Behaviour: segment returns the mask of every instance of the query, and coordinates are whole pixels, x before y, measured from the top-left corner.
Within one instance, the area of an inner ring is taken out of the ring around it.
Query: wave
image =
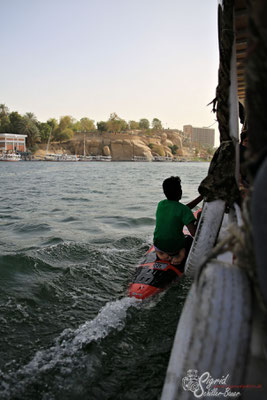
[[[36,286],[42,287],[43,285],[47,286],[51,282],[57,282],[62,287],[62,275],[68,274],[81,283],[85,278],[97,285],[99,280],[106,284],[106,280],[116,271],[120,270],[120,277],[124,280],[125,274],[131,265],[135,265],[146,250],[148,246],[144,241],[138,238],[129,236],[109,243],[103,242],[92,244],[78,242],[64,241],[60,238],[54,237],[48,239],[43,247],[26,250],[13,254],[0,255],[0,277],[2,281],[2,287],[12,295],[12,291],[16,285],[22,293],[24,288],[28,287],[31,292],[31,287]]]
[[[84,197],[80,197],[74,196],[72,197],[62,197],[61,199],[62,201],[73,202],[90,202],[93,200]]]
[[[113,337],[112,331],[118,332],[124,327],[127,310],[132,305],[136,305],[135,299],[125,298],[126,289],[138,261],[149,246],[143,239],[131,236],[125,236],[112,242],[88,243],[65,241],[58,237],[51,237],[42,248],[35,248],[17,253],[0,256],[0,276],[2,287],[0,311],[1,315],[1,337],[6,339],[8,347],[8,354],[2,345],[3,358],[1,364],[0,382],[2,379],[0,398],[43,399],[36,395],[39,379],[43,391],[47,385],[53,385],[52,394],[57,390],[54,385],[54,376],[64,377],[85,356],[85,365],[97,363],[101,366],[102,356],[90,353],[95,343]],[[36,353],[40,343],[47,349]],[[52,341],[55,336],[59,336],[54,345]],[[90,320],[76,328],[84,320]],[[108,347],[107,341],[103,343],[104,348]],[[22,360],[14,361],[9,368],[10,360]],[[28,395],[19,395],[26,390]],[[79,375],[75,369],[73,376]],[[32,361],[26,363],[30,356]],[[54,396],[49,394],[49,400]],[[17,365],[24,365],[20,369]]]
[[[35,233],[39,232],[50,231],[51,229],[51,228],[47,223],[31,224],[30,224],[26,223],[28,224],[23,224],[17,225],[14,229],[14,231],[20,233],[20,234],[23,233],[27,234],[28,233]]]
[[[65,218],[60,221],[63,222],[70,222],[79,221],[80,219],[81,218],[77,218],[75,217],[72,216]]]
[[[22,217],[15,215],[9,214],[11,213],[7,214],[2,213],[1,215],[0,213],[0,219],[15,220],[21,220],[22,218]]]
[[[27,389],[41,380],[48,374],[57,372],[57,380],[64,379],[65,375],[69,375],[76,364],[78,363],[89,344],[104,340],[113,330],[120,331],[124,328],[127,315],[127,310],[131,307],[137,308],[141,306],[141,301],[134,298],[127,298],[125,297],[119,300],[109,302],[104,306],[93,320],[85,322],[75,330],[69,329],[64,330],[60,336],[56,339],[54,346],[47,349],[38,351],[30,362],[16,371],[8,374],[0,372],[1,381],[0,386],[0,391],[1,399],[22,398]]]
[[[105,224],[110,225],[114,227],[118,227],[120,228],[125,227],[125,228],[141,226],[152,226],[156,223],[154,218],[146,217],[139,217],[139,218],[120,216],[121,215],[117,215],[115,216],[100,216],[95,218],[95,219],[100,221]]]

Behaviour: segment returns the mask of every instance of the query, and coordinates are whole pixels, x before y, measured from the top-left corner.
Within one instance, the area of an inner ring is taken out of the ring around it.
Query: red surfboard
[[[130,297],[135,297],[139,299],[144,299],[162,291],[173,283],[178,281],[183,274],[184,265],[186,260],[185,260],[178,266],[171,265],[169,261],[158,260],[154,246],[152,246],[145,255],[136,269],[135,274],[129,286],[128,291]],[[200,209],[194,212],[195,218],[201,210]],[[184,229],[184,234],[188,235],[189,233],[186,227]]]
[[[176,267],[170,264],[168,261],[158,260],[154,247],[153,245],[145,255],[143,259],[136,269],[136,271],[131,284],[128,289],[130,297],[135,297],[141,299],[143,299],[158,293],[163,290],[167,287],[172,283],[177,280],[181,277],[183,273]]]

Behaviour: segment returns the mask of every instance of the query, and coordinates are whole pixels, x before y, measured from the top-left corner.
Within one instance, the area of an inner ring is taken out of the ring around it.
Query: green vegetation
[[[10,112],[8,108],[5,104],[0,104],[0,132],[5,133],[15,133],[27,135],[27,148],[34,153],[38,148],[38,144],[45,144],[49,141],[60,144],[69,140],[79,134],[84,133],[100,134],[104,132],[109,133],[123,133],[127,134],[136,131],[141,132],[143,136],[151,137],[164,131],[161,121],[154,117],[150,124],[149,119],[143,118],[138,121],[131,120],[128,122],[118,116],[115,112],[111,113],[107,121],[100,121],[95,124],[94,120],[84,117],[78,120],[69,115],[61,116],[58,120],[54,118],[50,118],[45,122],[40,122],[33,113],[28,112],[21,116],[17,111]],[[192,151],[194,156],[194,160],[199,161],[207,160],[211,159],[216,149],[209,147],[205,148],[195,143]],[[165,152],[164,147],[158,144],[149,143],[148,146],[154,154],[165,156]],[[175,144],[170,147],[172,155],[181,155],[179,147]],[[193,145],[189,143],[182,143],[186,148]]]
[[[95,121],[85,116],[79,120],[75,120],[72,116],[66,115],[60,117],[59,121],[53,118],[48,119],[46,122],[40,122],[33,113],[29,112],[24,115],[20,115],[17,111],[11,113],[5,104],[0,104],[0,132],[5,133],[17,133],[27,135],[27,147],[31,150],[36,149],[38,143],[47,143],[50,137],[51,141],[61,143],[70,139],[76,134],[80,133],[113,132],[127,132],[135,130],[139,130],[146,135],[153,135],[153,132],[162,130],[162,123],[158,118],[154,118],[151,123],[151,129],[149,120],[145,118],[140,119],[139,122],[132,120],[128,122],[118,116],[115,112],[110,114],[108,121],[98,121],[95,126]]]
[[[149,125],[150,125],[148,120],[146,119],[140,119],[139,124],[139,129],[147,130],[149,129]]]
[[[129,122],[129,129],[131,130],[135,130],[139,129],[139,122],[137,122],[132,120],[130,121]]]
[[[108,133],[109,132],[118,132],[127,131],[129,128],[127,122],[119,117],[116,113],[112,113],[111,115],[110,113],[110,117],[106,124]]]
[[[37,142],[39,141],[40,137],[40,132],[37,125],[37,120],[34,114],[30,113],[26,113],[17,123],[16,128],[17,126],[17,133],[25,135],[27,135],[28,145],[28,146],[31,150]]]
[[[175,155],[177,154],[177,150],[180,148],[176,145],[172,145],[174,146],[168,146],[171,150],[172,154]]]
[[[161,130],[163,129],[162,124],[160,120],[156,118],[154,118],[152,122],[152,129],[155,130]]]

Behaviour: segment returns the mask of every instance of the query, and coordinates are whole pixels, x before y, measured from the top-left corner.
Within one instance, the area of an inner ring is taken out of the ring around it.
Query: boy
[[[183,233],[183,226],[186,225],[191,235],[194,236],[196,229],[196,220],[190,208],[179,202],[182,196],[181,179],[177,176],[173,176],[163,181],[163,190],[167,199],[163,200],[158,203],[156,214],[156,225],[154,233],[154,245],[156,253],[159,259],[170,261],[172,265],[177,265],[181,264],[189,250],[192,240],[192,239],[189,235],[187,239]]]

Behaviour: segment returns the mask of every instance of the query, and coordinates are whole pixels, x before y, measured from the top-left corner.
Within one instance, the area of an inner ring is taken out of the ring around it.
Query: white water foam
[[[86,322],[75,330],[69,329],[64,330],[60,336],[55,340],[55,345],[46,350],[38,351],[30,362],[15,372],[9,374],[5,374],[0,371],[0,376],[1,380],[0,387],[0,397],[7,400],[15,396],[22,394],[25,388],[40,379],[40,375],[50,371],[56,367],[60,374],[63,376],[71,372],[71,368],[74,361],[79,357],[84,346],[96,341],[103,340],[111,331],[115,329],[119,331],[124,328],[128,309],[132,306],[139,308],[142,302],[134,298],[124,297],[122,299],[107,303],[93,320]]]

